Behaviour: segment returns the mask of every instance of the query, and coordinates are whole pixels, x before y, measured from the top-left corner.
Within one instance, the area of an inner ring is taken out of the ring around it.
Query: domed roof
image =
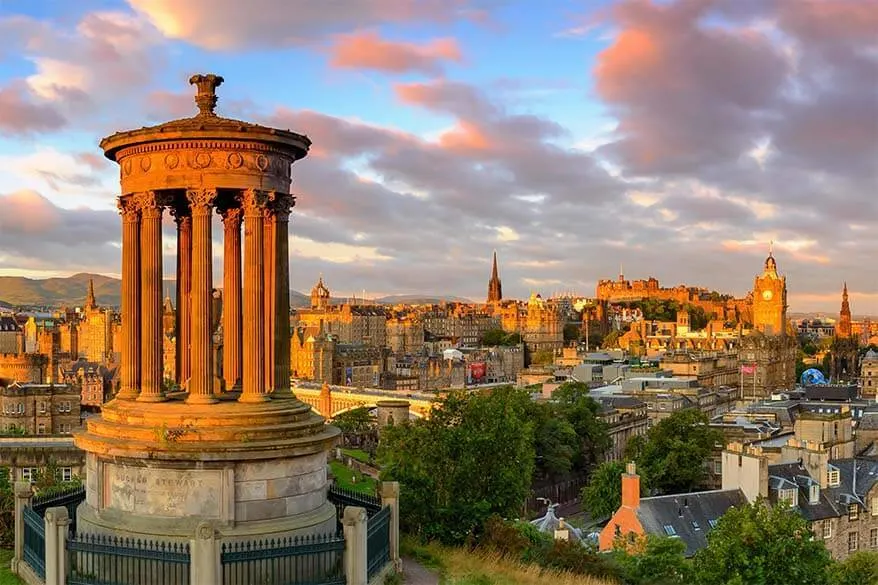
[[[875,350],[870,348],[866,353],[864,357],[866,358],[864,359],[878,359],[878,354]]]
[[[272,128],[234,119],[217,116],[214,111],[217,102],[216,89],[225,80],[220,76],[209,74],[207,75],[192,75],[189,83],[198,86],[195,101],[200,111],[194,116],[171,121],[159,125],[116,133],[103,139],[100,144],[107,158],[115,161],[118,150],[139,144],[182,139],[229,139],[271,143],[277,148],[290,154],[297,160],[305,157],[312,142],[307,136],[290,131]]]

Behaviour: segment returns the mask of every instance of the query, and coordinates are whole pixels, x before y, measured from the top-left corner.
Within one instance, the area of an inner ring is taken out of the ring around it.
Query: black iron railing
[[[247,585],[264,583],[275,585],[345,585],[344,557],[345,542],[342,534],[330,534],[241,542],[223,542],[221,551],[222,585]]]
[[[24,530],[23,556],[25,561],[41,579],[45,579],[45,522],[43,516],[30,506],[25,506],[23,512]]]
[[[336,509],[338,522],[340,527],[345,507],[349,506],[364,507],[367,511],[367,515],[370,517],[379,512],[382,508],[381,502],[380,498],[344,489],[333,485],[329,487],[328,497],[329,501],[335,505]]]
[[[67,585],[152,585],[158,583],[165,585],[188,585],[190,581],[190,552],[188,544],[141,540],[94,534],[76,534],[67,541],[68,561]]]
[[[367,560],[368,578],[371,580],[374,575],[383,569],[390,560],[390,526],[391,508],[388,506],[381,509],[376,513],[368,518],[367,529]]]
[[[76,511],[79,505],[85,500],[86,494],[85,486],[79,486],[68,490],[50,493],[33,497],[31,505],[36,512],[42,517],[45,517],[45,512],[48,508],[55,507],[67,507],[70,523],[70,529],[72,533],[76,533]]]

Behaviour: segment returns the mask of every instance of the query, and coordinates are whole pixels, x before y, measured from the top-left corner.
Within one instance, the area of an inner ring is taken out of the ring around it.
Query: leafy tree
[[[645,539],[645,543],[640,551],[635,554],[627,552],[620,546],[614,553],[615,560],[621,571],[624,582],[628,585],[681,585],[689,583],[691,570],[684,557],[685,545],[680,539],[661,537],[650,535]]]
[[[606,348],[613,348],[618,347],[619,338],[624,334],[618,330],[611,330],[602,340],[601,347]]]
[[[558,387],[553,394],[558,414],[569,422],[579,439],[579,452],[575,461],[575,466],[581,470],[587,469],[603,459],[605,453],[610,446],[610,440],[607,430],[607,425],[600,418],[600,406],[589,394],[588,386],[580,382],[566,382]]]
[[[878,553],[870,551],[861,551],[850,556],[842,562],[835,563],[830,570],[830,576],[829,583],[836,585],[861,585],[878,583]]]
[[[83,485],[80,477],[74,475],[70,480],[66,481],[62,480],[61,471],[55,460],[50,458],[45,467],[38,469],[35,475],[33,485],[38,495],[55,492],[63,491]]]
[[[714,316],[711,312],[709,315],[704,308],[700,306],[691,304],[686,306],[686,308],[689,313],[690,329],[693,330],[703,330]]]
[[[359,407],[337,414],[332,420],[332,424],[340,429],[344,434],[357,435],[371,432],[375,427],[377,423],[376,419],[371,415],[368,407]]]
[[[690,409],[675,412],[655,425],[644,435],[632,438],[629,442],[627,455],[636,461],[640,474],[646,477],[650,487],[662,493],[680,493],[692,491],[703,481],[705,472],[705,464],[717,448],[725,443],[721,432],[708,426],[708,417],[699,411]]]
[[[573,341],[576,342],[580,341],[581,337],[581,328],[577,324],[569,323],[564,326],[563,335],[565,343],[568,343]]]
[[[552,363],[554,358],[553,352],[550,350],[539,350],[534,352],[531,358],[531,363],[537,365],[547,365]]]
[[[516,516],[529,493],[534,469],[533,423],[529,419],[531,400],[528,392],[507,386],[483,393],[452,392],[431,412],[431,418],[405,422],[382,430],[379,457],[382,467],[382,479],[399,481],[402,485],[401,501],[403,528],[426,539],[435,539],[447,543],[461,543],[478,531],[490,515]]]
[[[818,347],[812,342],[809,341],[803,345],[802,349],[803,353],[807,356],[812,357],[816,355],[818,351]]]
[[[582,489],[581,496],[582,505],[593,520],[598,520],[611,517],[621,505],[621,477],[625,470],[625,464],[620,461],[604,462],[594,470],[587,485]],[[641,495],[646,495],[646,484],[641,477]]]
[[[506,337],[506,333],[503,329],[492,329],[484,332],[481,339],[481,345],[486,346],[497,346],[502,345]]]
[[[814,540],[807,522],[802,516],[785,504],[768,507],[762,500],[737,508],[731,508],[721,517],[716,527],[708,536],[708,546],[697,553],[694,559],[694,582],[700,585],[825,585],[829,584],[827,571],[831,562],[829,554],[822,541]]]
[[[0,468],[0,546],[11,547],[14,542],[15,537],[14,528],[14,504],[15,500],[13,487],[13,483],[10,479],[11,471],[7,466]]]
[[[533,402],[531,406],[530,418],[534,426],[534,438],[536,475],[543,478],[555,475],[562,475],[571,471],[576,460],[579,448],[579,438],[573,426],[564,418],[560,417],[554,404]]]

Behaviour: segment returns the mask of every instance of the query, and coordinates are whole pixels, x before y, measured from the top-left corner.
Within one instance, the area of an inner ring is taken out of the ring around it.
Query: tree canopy
[[[521,337],[519,333],[508,333],[502,329],[498,328],[489,330],[483,333],[481,340],[481,345],[486,346],[513,346],[521,343]]]
[[[558,415],[569,422],[579,439],[579,450],[574,461],[574,466],[582,470],[586,470],[602,460],[611,443],[606,423],[602,421],[599,415],[601,407],[589,394],[588,386],[581,382],[566,382],[553,391],[553,399]]]
[[[383,479],[401,482],[400,506],[403,528],[414,534],[448,543],[460,543],[479,529],[490,515],[513,516],[518,514],[530,490],[535,458],[533,424],[529,417],[531,402],[528,392],[510,387],[500,387],[484,393],[452,392],[434,409],[430,418],[407,422],[383,429],[379,451]]]
[[[843,561],[836,563],[831,567],[829,583],[833,585],[861,585],[878,583],[878,552],[868,551],[860,551],[852,555]]]
[[[644,435],[633,438],[629,441],[627,455],[637,463],[639,473],[644,476],[650,487],[662,493],[680,493],[692,491],[703,482],[705,471],[705,464],[717,448],[725,443],[721,432],[708,426],[708,417],[699,411],[690,409],[675,412],[655,425]]]
[[[595,469],[589,478],[588,484],[582,489],[581,502],[584,509],[594,521],[611,517],[621,505],[621,478],[625,471],[625,463],[621,461],[612,461],[603,463]],[[641,495],[646,495],[646,484],[641,477]]]
[[[694,559],[694,582],[703,585],[827,585],[827,571],[832,563],[829,554],[822,541],[813,539],[807,522],[801,515],[784,504],[768,507],[761,500],[756,503],[729,509],[708,536],[708,546],[697,553]]]
[[[544,478],[563,475],[572,471],[578,458],[580,446],[579,438],[574,428],[567,419],[559,416],[557,407],[553,404],[544,402],[532,402],[529,418],[534,426],[535,469],[537,477]]]

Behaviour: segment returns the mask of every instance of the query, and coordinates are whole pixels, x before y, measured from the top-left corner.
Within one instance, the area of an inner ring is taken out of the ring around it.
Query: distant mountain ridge
[[[89,279],[93,280],[97,303],[102,306],[119,306],[121,302],[121,280],[97,274],[79,273],[69,277],[58,277],[43,279],[9,276],[0,276],[0,306],[28,306],[69,307],[82,306],[85,300]],[[467,299],[453,296],[409,294],[411,295],[391,295],[371,300],[383,304],[395,304],[399,303],[422,304],[449,302],[471,302]],[[291,289],[290,294],[291,306],[295,308],[310,306],[310,295]],[[164,280],[164,293],[174,299],[176,291],[176,282],[172,280]],[[348,298],[332,298],[333,303],[345,303]]]

